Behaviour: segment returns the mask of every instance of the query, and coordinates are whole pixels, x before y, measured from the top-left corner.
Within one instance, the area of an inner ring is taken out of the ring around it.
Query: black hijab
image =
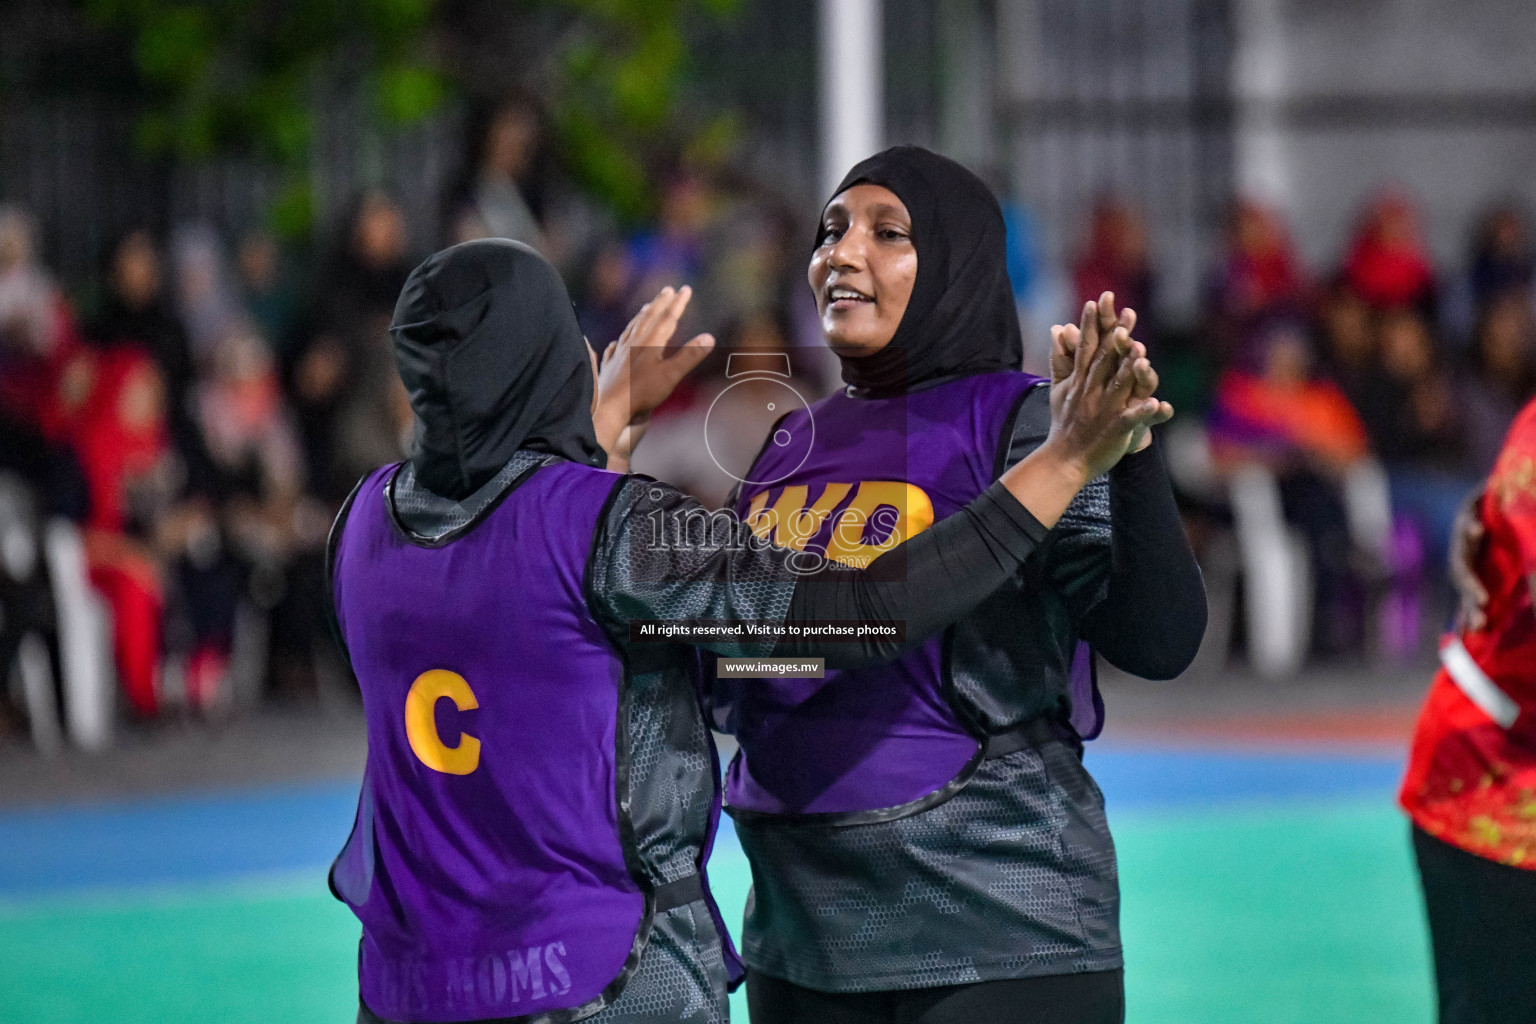
[[[889,345],[868,357],[840,357],[843,380],[865,397],[888,397],[953,378],[1022,367],[1023,345],[1016,307],[1006,268],[1005,228],[1000,206],[989,188],[973,173],[948,158],[917,146],[896,146],[854,165],[833,193],[834,197],[856,184],[867,183],[887,188],[904,203],[912,219],[912,239],[918,255],[917,273],[908,307]]]
[[[418,482],[434,494],[456,500],[464,499],[497,474],[520,448],[528,448],[598,467],[606,461],[596,439],[590,412],[593,388],[588,349],[563,282],[554,268],[528,246],[507,240],[485,239],[463,243],[433,255],[411,273],[400,295],[391,328],[397,364],[417,418],[412,460]]]

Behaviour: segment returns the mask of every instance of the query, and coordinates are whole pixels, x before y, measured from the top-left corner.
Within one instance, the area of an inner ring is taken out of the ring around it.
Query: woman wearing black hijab
[[[1114,463],[1144,424],[1159,415],[1158,403],[1132,398],[1136,361],[1085,337],[1071,374],[1056,387],[1049,440],[952,517],[866,570],[810,573],[793,552],[761,543],[743,523],[723,522],[663,483],[604,470],[611,449],[631,445],[645,418],[708,343],[665,349],[687,296],[664,291],[611,350],[595,397],[596,367],[557,272],[525,244],[482,239],[430,257],[406,281],[391,326],[397,364],[418,420],[411,459],[369,473],[347,499],[333,529],[327,559],[337,632],[363,690],[370,749],[353,833],[331,871],[332,889],[362,920],[359,1021],[724,1021],[727,985],[741,975],[702,876],[719,805],[715,758],[692,670],[693,647],[661,640],[644,620],[904,620],[909,641],[937,631],[1012,577],[1090,476]],[[900,637],[844,643],[689,634],[684,641],[722,654],[816,656],[846,666],[897,655]]]
[[[891,663],[826,673],[826,679],[715,684],[716,721],[736,734],[741,750],[727,773],[726,802],[754,871],[743,941],[753,1024],[868,1022],[1109,1024],[1122,1019],[1124,1006],[1115,860],[1100,793],[1081,762],[1082,740],[1096,736],[1102,715],[1085,640],[1120,668],[1150,678],[1171,678],[1192,660],[1206,624],[1204,593],[1158,452],[1142,428],[1117,466],[1085,487],[1020,571],[970,614]],[[847,389],[781,420],[737,493],[736,510],[765,530],[815,514],[819,526],[774,532],[776,541],[852,565],[886,545],[913,538],[1039,452],[1058,387],[1021,373],[1022,342],[1005,268],[1003,222],[997,202],[981,181],[956,163],[921,148],[899,146],[864,161],[849,173],[825,208],[808,272],[825,334],[841,361]],[[1064,379],[1088,334],[1110,331],[1137,366],[1133,400],[1159,405],[1159,423],[1173,411],[1152,399],[1156,376],[1107,294],[1084,308],[1083,324],[1054,331],[1053,378]],[[884,537],[849,528],[848,516],[881,519]],[[814,449],[802,454],[778,440],[813,430]]]

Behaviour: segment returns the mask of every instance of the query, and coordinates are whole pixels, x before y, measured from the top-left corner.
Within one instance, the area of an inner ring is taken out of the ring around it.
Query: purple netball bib
[[[1041,378],[1006,372],[971,376],[899,398],[866,401],[838,394],[785,418],[751,472],[736,509],[776,542],[858,566],[963,507],[995,480],[1001,464],[998,449],[1022,398]],[[829,671],[826,678],[721,683],[725,699],[735,704],[734,720],[742,751],[728,770],[727,799],[733,809],[775,814],[837,814],[898,807],[937,792],[959,777],[978,754],[978,739],[964,726],[946,689],[943,638],[933,638],[894,662],[847,671]],[[1074,709],[1084,709],[1084,726],[1093,727],[1091,660],[1083,649],[1074,668]]]
[[[639,947],[647,899],[626,865],[617,798],[615,729],[623,667],[618,654],[586,610],[584,572],[599,512],[618,477],[569,462],[541,467],[472,530],[444,545],[424,546],[409,541],[391,520],[384,489],[395,467],[373,473],[359,491],[337,547],[333,585],[339,624],[364,696],[370,750],[357,826],[333,873],[333,886],[362,921],[361,999],[375,1014],[397,1021],[460,1021],[522,1016],[583,1006],[620,978]]]

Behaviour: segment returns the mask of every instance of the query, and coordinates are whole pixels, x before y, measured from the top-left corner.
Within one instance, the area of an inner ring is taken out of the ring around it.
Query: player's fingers
[[[1120,358],[1110,382],[1110,386],[1117,396],[1128,401],[1132,401],[1135,382],[1135,365],[1133,360],[1128,358]]]
[[[665,316],[676,293],[672,287],[665,285],[635,318],[635,331],[631,339],[632,345],[643,346],[654,344],[652,340],[657,325]]]
[[[1087,371],[1092,364],[1099,347],[1097,304],[1090,299],[1083,306],[1078,332],[1078,341],[1074,357],[1074,371],[1081,371],[1083,378],[1087,377]]]
[[[649,346],[663,347],[669,343],[691,298],[692,292],[690,287],[685,285],[670,296],[651,328],[650,334],[645,343]]]
[[[1121,422],[1129,430],[1152,426],[1162,422],[1163,406],[1167,404],[1154,399],[1147,399],[1131,403],[1121,415]],[[1172,410],[1170,405],[1167,413],[1171,417]]]
[[[1051,339],[1052,343],[1050,360],[1051,376],[1053,384],[1063,380],[1071,374],[1073,367],[1073,355],[1066,343],[1064,326],[1056,325],[1051,328]]]
[[[625,345],[643,344],[643,340],[649,331],[651,325],[658,313],[658,308],[671,291],[670,287],[664,287],[654,298],[644,304],[631,320],[620,340]]]
[[[1107,386],[1130,360],[1120,357],[1121,346],[1128,348],[1130,343],[1128,337],[1122,337],[1124,333],[1123,328],[1116,327],[1110,336],[1102,337],[1089,369],[1089,382],[1096,386]]]
[[[668,357],[668,363],[673,366],[679,380],[698,365],[715,348],[715,339],[711,334],[702,333],[690,339],[684,344],[674,349]]]
[[[1154,394],[1159,384],[1159,376],[1149,360],[1144,355],[1134,358],[1133,370],[1135,377],[1134,393],[1138,399],[1148,397]]]
[[[1113,292],[1106,290],[1099,297],[1097,302],[1098,324],[1101,339],[1109,337],[1118,321],[1118,315],[1115,309],[1115,298]]]
[[[1128,353],[1133,342],[1130,332],[1131,328],[1124,321],[1125,317],[1117,315],[1112,323],[1101,329],[1101,336],[1114,339],[1117,353],[1123,356]]]
[[[647,307],[642,306],[641,310],[637,312],[635,316],[628,321],[615,343],[621,345],[627,345],[632,337],[636,326]]]
[[[1138,319],[1136,311],[1130,307],[1123,307],[1120,312],[1119,319],[1119,324],[1124,327],[1129,332],[1133,333]]]
[[[1157,410],[1155,401],[1150,399],[1139,402],[1133,402],[1118,414],[1117,421],[1119,428],[1129,433],[1148,425]]]

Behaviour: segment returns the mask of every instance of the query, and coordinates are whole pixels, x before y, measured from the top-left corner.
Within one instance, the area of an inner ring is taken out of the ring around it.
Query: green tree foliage
[[[442,0],[80,0],[91,20],[126,37],[147,100],[137,136],[145,152],[193,161],[240,154],[273,162],[288,171],[294,186],[279,204],[287,228],[298,228],[308,212],[305,167],[314,137],[317,86],[364,91],[377,129],[386,130],[425,118],[463,85],[439,55],[456,28],[451,4]],[[536,86],[549,104],[558,144],[575,178],[625,216],[643,216],[654,200],[649,168],[659,152],[719,147],[731,134],[728,120],[690,124],[679,113],[679,98],[687,75],[686,19],[697,14],[723,17],[735,8],[737,0],[501,0],[528,17],[561,25]]]
[[[140,142],[148,149],[194,160],[231,153],[253,154],[290,164],[303,161],[312,137],[314,87],[320,74],[355,79],[368,87],[382,122],[406,123],[430,112],[444,97],[446,80],[430,60],[426,44],[437,0],[90,0],[84,0],[88,14],[101,24],[125,30],[151,103],[140,127]]]

